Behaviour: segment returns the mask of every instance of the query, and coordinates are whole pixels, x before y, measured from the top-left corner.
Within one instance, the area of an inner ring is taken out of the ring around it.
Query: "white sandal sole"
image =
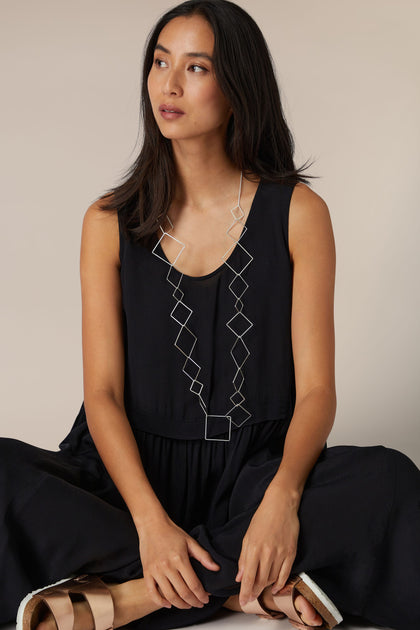
[[[23,630],[23,620],[24,610],[27,604],[32,598],[36,594],[45,589],[50,587],[55,586],[75,577],[77,576],[74,574],[69,577],[62,579],[47,586],[44,586],[29,593],[23,598],[20,604],[17,612],[16,623],[16,630]]]
[[[343,621],[343,618],[339,611],[331,600],[326,594],[312,579],[309,575],[304,572],[300,572],[298,575],[307,586],[309,587],[330,613],[335,620],[337,625]]]

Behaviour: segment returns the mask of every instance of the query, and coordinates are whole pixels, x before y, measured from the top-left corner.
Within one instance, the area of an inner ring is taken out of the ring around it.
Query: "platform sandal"
[[[343,621],[343,617],[330,599],[312,579],[306,573],[302,572],[288,579],[285,586],[272,598],[279,610],[270,610],[265,604],[262,599],[262,594],[257,598],[241,606],[242,610],[247,613],[254,613],[261,617],[272,619],[280,619],[286,617],[294,627],[298,628],[315,630],[325,628],[330,630]],[[312,626],[304,622],[300,613],[295,606],[295,600],[298,595],[301,595],[310,602],[322,619],[323,623],[317,626]]]
[[[90,608],[94,623],[95,630],[112,630],[114,621],[114,605],[110,590],[99,576],[84,574],[64,579],[30,593],[21,601],[17,612],[16,625],[17,630],[33,630],[40,622],[44,614],[50,610],[55,620],[58,630],[73,630],[74,624],[74,614],[73,603],[68,593],[77,593],[83,596]]]

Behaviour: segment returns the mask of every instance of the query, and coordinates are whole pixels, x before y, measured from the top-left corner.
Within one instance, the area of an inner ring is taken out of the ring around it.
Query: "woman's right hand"
[[[139,545],[140,557],[144,576],[150,596],[158,605],[170,608],[172,604],[178,608],[203,607],[209,600],[210,593],[206,592],[190,562],[189,556],[196,558],[207,569],[217,571],[220,567],[200,544],[172,521],[168,515],[143,527],[139,532]]]

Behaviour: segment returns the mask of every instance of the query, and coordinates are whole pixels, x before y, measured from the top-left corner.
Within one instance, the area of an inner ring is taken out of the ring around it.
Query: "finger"
[[[238,582],[241,581],[243,573],[243,568],[239,568],[237,574],[234,580]]]
[[[271,558],[269,557],[264,558],[262,557],[259,563],[255,581],[252,590],[252,598],[254,599],[258,597],[269,582],[269,577],[271,572],[272,562]]]
[[[238,571],[236,577],[235,576],[235,581],[239,581],[242,579],[244,566],[244,555],[242,551],[238,560]]]
[[[170,571],[166,574],[176,592],[182,600],[192,606],[200,608],[204,606],[204,604],[191,590],[186,582],[183,577],[179,569],[170,570]],[[183,570],[184,566],[180,568]]]
[[[182,573],[180,572],[184,570],[184,567],[181,567],[181,569],[175,570],[168,575],[168,577],[171,582],[173,587],[180,597],[187,603],[196,608],[202,608],[206,602],[207,605],[208,601],[203,603],[195,594],[190,588],[189,585],[184,578]],[[194,583],[196,589],[198,581],[199,586],[201,586],[200,582],[195,574],[195,578]],[[191,566],[191,570],[194,572]]]
[[[267,581],[267,585],[272,585],[276,582],[279,575],[282,564],[282,562],[277,558],[276,558],[271,566],[270,574],[269,575]]]
[[[157,578],[158,583],[161,590],[164,596],[170,603],[178,608],[184,609],[191,608],[191,605],[185,601],[183,599],[178,593],[177,589],[173,586],[172,580],[177,580],[172,576],[168,572],[166,575],[162,575]]]
[[[285,559],[282,565],[277,579],[275,583],[272,587],[272,593],[275,594],[285,586],[290,575],[290,574],[294,559],[289,557]]]
[[[187,540],[187,544],[189,553],[201,563],[204,567],[214,571],[220,570],[220,565],[214,561],[210,553],[205,549],[193,538],[189,537]]]
[[[240,604],[243,605],[252,599],[254,599],[252,596],[252,592],[258,567],[258,559],[256,550],[249,554],[248,553],[246,560],[244,568],[243,576],[241,582],[241,587],[239,596]]]
[[[144,574],[144,576],[146,583],[147,590],[153,602],[154,602],[158,605],[163,607],[170,608],[171,606],[170,602],[164,597],[162,595],[158,588],[158,585],[154,579],[150,574]]]
[[[209,594],[204,588],[192,566],[189,560],[180,570],[182,577],[190,590],[195,596],[198,601],[206,605],[209,601]]]

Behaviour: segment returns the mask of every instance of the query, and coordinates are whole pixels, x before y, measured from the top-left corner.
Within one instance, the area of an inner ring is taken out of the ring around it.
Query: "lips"
[[[169,104],[163,104],[159,106],[159,111],[164,111],[177,113],[182,114],[186,113],[184,111],[176,107]]]

